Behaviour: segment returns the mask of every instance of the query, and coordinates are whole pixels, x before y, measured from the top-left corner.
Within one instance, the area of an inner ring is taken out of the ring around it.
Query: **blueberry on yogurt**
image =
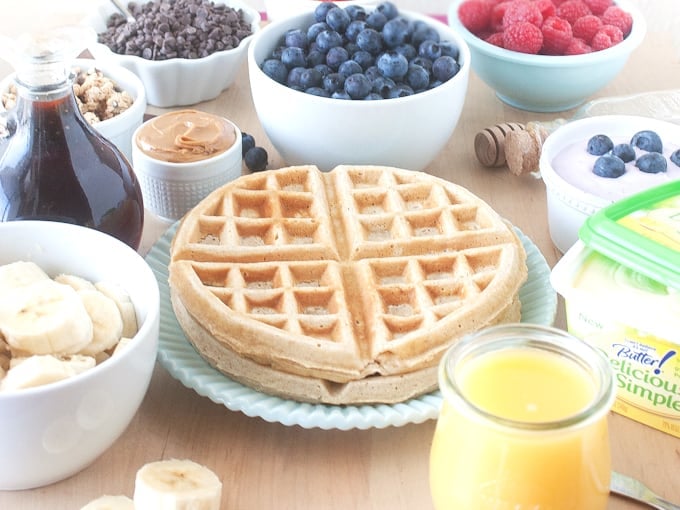
[[[597,158],[592,170],[595,175],[606,178],[617,178],[623,175],[626,171],[624,162],[619,158],[610,154],[606,154]]]
[[[612,154],[620,158],[626,163],[635,160],[636,156],[635,148],[631,144],[627,143],[616,144],[612,149]]]
[[[649,130],[643,130],[634,134],[631,140],[631,145],[639,148],[644,151],[651,152],[662,153],[663,149],[663,144],[661,138],[656,132]]]
[[[650,152],[641,156],[636,160],[635,165],[640,171],[647,173],[657,173],[666,172],[667,168],[667,163],[663,155],[657,152]]]
[[[598,134],[593,136],[588,140],[587,147],[587,152],[592,155],[600,156],[605,154],[609,152],[613,149],[614,145],[610,137],[606,135],[602,134]]]
[[[677,166],[680,166],[680,148],[672,153],[669,159],[670,159],[672,163],[673,163]]]

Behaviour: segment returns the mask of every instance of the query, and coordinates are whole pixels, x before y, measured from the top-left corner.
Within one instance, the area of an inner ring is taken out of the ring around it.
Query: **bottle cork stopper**
[[[509,133],[523,131],[526,127],[520,123],[507,122],[488,127],[477,133],[475,137],[474,144],[475,152],[478,159],[484,166],[493,167],[503,167],[506,163],[506,148],[505,150],[506,139]]]
[[[525,174],[539,171],[539,161],[543,143],[548,135],[548,131],[540,125],[533,123],[528,123],[523,131],[514,131],[508,134],[505,141],[505,152],[507,164],[510,171],[517,176]]]

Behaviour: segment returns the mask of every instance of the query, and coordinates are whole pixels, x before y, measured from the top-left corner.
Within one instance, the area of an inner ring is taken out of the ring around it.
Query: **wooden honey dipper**
[[[539,122],[530,122],[526,124],[514,123],[502,123],[487,128],[477,133],[474,143],[476,156],[483,165],[491,167],[498,167],[507,166],[513,174],[518,175],[538,172],[542,145],[551,130],[565,122],[559,120],[551,123],[549,128]]]

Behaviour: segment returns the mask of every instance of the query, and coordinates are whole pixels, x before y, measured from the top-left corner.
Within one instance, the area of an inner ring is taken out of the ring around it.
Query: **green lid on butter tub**
[[[588,218],[579,231],[579,237],[590,248],[636,271],[675,289],[680,291],[680,181],[674,181],[630,196],[602,209]]]

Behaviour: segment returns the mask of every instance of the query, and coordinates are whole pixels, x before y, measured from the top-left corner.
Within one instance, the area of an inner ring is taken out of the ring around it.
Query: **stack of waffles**
[[[184,217],[173,240],[169,273],[172,306],[183,330],[200,355],[223,374],[259,391],[298,401],[333,404],[396,403],[431,391],[437,388],[437,365],[444,351],[463,336],[486,326],[520,320],[519,289],[527,277],[526,254],[514,230],[486,203],[462,187],[428,174],[389,167],[365,166],[340,166],[329,172],[321,172],[314,166],[297,166],[243,176],[214,191]]]

